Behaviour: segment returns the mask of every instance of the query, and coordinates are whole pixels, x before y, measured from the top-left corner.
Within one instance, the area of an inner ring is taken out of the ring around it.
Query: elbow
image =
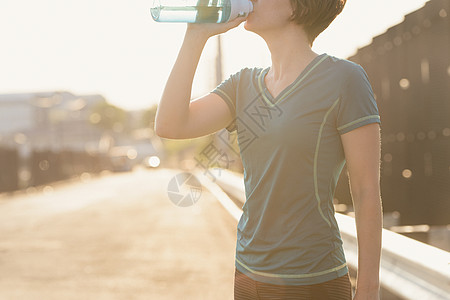
[[[156,135],[162,138],[164,138],[164,133],[162,129],[160,124],[158,122],[154,122],[154,126],[153,130]]]
[[[157,113],[154,124],[154,131],[156,135],[162,138],[171,139],[182,139],[184,138],[182,133],[183,129],[183,125],[186,122],[174,121],[176,120],[180,120],[180,118],[161,116]]]
[[[155,121],[154,130],[154,131],[157,136],[161,138],[170,139],[179,139],[178,135],[172,130],[169,130],[167,126],[164,126],[156,122]]]
[[[164,138],[168,138],[169,134],[168,134],[166,129],[164,129],[164,127],[159,124],[155,122],[154,129],[155,134],[159,137]]]
[[[164,124],[158,114],[157,114],[155,118],[154,127],[153,129],[155,134],[160,137],[163,138],[168,138],[168,130],[167,123],[165,126]]]

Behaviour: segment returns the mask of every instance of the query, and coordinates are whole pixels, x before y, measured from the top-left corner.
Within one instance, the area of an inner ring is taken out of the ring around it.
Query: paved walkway
[[[201,197],[195,205],[188,207],[176,207],[168,198],[167,187],[170,180],[181,171],[163,169],[159,170],[142,170],[131,173],[116,174],[94,178],[83,183],[60,184],[31,194],[0,195],[0,299],[97,299],[215,299],[233,299],[234,257],[236,237],[236,223],[206,189],[202,190]]]

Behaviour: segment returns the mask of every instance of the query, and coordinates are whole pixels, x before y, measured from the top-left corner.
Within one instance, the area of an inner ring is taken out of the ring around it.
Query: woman
[[[332,203],[336,182],[346,162],[355,211],[358,240],[358,272],[355,299],[379,299],[379,271],[382,219],[379,179],[380,142],[380,120],[375,100],[365,72],[359,65],[324,54],[318,55],[311,50],[312,42],[334,19],[343,9],[346,0],[253,0],[254,11],[246,18],[239,18],[227,24],[189,24],[178,57],[168,80],[158,108],[155,125],[156,134],[164,138],[181,139],[200,137],[225,128],[229,131],[238,130],[238,138],[244,170],[246,200],[238,227],[234,294],[237,299],[352,299],[351,287],[339,232]],[[245,29],[260,35],[266,42],[271,54],[272,63],[270,68],[245,68],[230,77],[209,94],[189,103],[193,78],[202,50],[208,38],[237,26],[245,20]]]

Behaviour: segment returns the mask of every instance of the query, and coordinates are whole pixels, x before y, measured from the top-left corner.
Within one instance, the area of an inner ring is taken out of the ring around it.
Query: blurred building
[[[10,94],[0,95],[0,145],[11,147],[18,147],[24,151],[44,149],[58,151],[64,149],[69,150],[84,151],[88,148],[97,146],[103,132],[90,122],[93,106],[107,101],[100,95],[75,95],[69,92],[57,92]]]
[[[46,184],[86,173],[97,173],[103,170],[128,171],[138,164],[142,164],[153,156],[159,154],[152,140],[153,132],[150,128],[141,128],[139,122],[142,117],[142,112],[127,112],[109,104],[102,95],[76,95],[66,91],[55,91],[53,92],[10,94],[0,95],[0,192],[7,191],[13,191],[19,188]]]
[[[450,38],[450,0],[431,0],[422,8],[406,16],[402,23],[388,29],[385,33],[374,38],[371,44],[361,49],[349,59],[363,66],[367,72],[376,96],[382,123],[382,148],[381,183],[383,204],[385,212],[396,211],[400,212],[402,224],[426,224],[437,225],[450,223]]]

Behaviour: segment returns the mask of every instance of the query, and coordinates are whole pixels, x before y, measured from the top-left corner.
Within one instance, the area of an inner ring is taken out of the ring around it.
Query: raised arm
[[[184,39],[176,61],[170,74],[161,98],[157,111],[155,121],[155,131],[158,136],[166,138],[177,139],[184,139],[197,137],[209,134],[223,128],[231,122],[232,115],[226,103],[217,95],[212,93],[204,96],[194,101],[190,101],[192,85],[196,69],[203,49],[209,37],[226,31],[239,25],[246,18],[240,17],[228,23],[220,24],[188,24]]]

